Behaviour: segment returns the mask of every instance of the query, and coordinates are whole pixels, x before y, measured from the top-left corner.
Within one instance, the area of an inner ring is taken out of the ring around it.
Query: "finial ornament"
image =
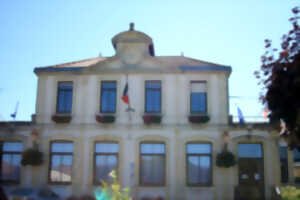
[[[134,23],[130,23],[130,29],[128,30],[133,31],[134,29]]]

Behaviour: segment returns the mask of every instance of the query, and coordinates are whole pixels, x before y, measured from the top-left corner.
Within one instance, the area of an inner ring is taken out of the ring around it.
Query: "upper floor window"
[[[186,151],[187,173],[187,185],[193,186],[210,185],[212,184],[212,157],[211,152],[212,154],[212,148],[210,143],[188,143],[186,146]]]
[[[100,112],[103,113],[115,113],[116,111],[116,81],[102,81],[101,84],[101,101]]]
[[[50,160],[49,173],[50,171],[49,178],[49,182],[51,183],[62,184],[66,184],[71,183],[72,177],[72,170],[73,150],[73,143],[71,142],[56,141],[51,143],[50,152]]]
[[[144,142],[140,144],[140,184],[143,185],[156,186],[160,186],[165,185],[165,162],[166,164],[165,157],[165,144],[163,143]]]
[[[71,113],[72,107],[72,100],[73,86],[72,82],[59,82],[58,85],[57,103],[57,113]]]
[[[99,185],[101,180],[111,183],[113,180],[109,175],[112,170],[113,170],[117,171],[118,167],[118,161],[119,147],[118,143],[112,142],[97,142],[95,143],[94,152],[94,183]]]
[[[191,81],[191,85],[190,102],[190,113],[193,114],[206,114],[207,112],[207,85],[206,81]]]
[[[21,154],[23,150],[23,144],[20,142],[4,142],[0,143],[0,173],[1,171],[0,178],[1,182],[5,182],[18,183],[20,182],[21,172],[21,159],[22,155]]]
[[[146,81],[145,84],[145,112],[148,113],[160,113],[161,111],[161,81]]]

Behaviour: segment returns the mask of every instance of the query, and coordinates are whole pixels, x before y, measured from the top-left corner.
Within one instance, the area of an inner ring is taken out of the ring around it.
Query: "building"
[[[293,152],[287,150],[286,146],[268,124],[251,124],[241,125],[232,123],[229,116],[228,81],[231,71],[230,67],[181,56],[155,56],[153,41],[148,35],[135,30],[132,23],[129,30],[113,36],[112,43],[117,54],[111,57],[100,57],[45,67],[37,67],[34,71],[38,78],[36,110],[33,122],[23,122],[1,123],[1,179],[7,191],[19,185],[39,187],[44,186],[50,187],[62,196],[91,193],[100,185],[99,179],[109,180],[108,173],[113,169],[117,170],[120,183],[131,188],[133,196],[139,199],[146,197],[169,199],[173,200],[194,199],[218,200],[233,199],[239,190],[246,194],[258,193],[257,199],[269,199],[275,186],[284,183],[294,183],[295,177],[300,177],[293,161]],[[20,166],[22,151],[34,145],[44,153],[44,163],[40,166]],[[229,168],[221,168],[216,165],[216,157],[223,149],[225,144],[238,160],[238,164]]]

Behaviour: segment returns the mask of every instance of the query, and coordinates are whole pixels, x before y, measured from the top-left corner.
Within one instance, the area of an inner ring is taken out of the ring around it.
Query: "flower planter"
[[[210,117],[206,115],[190,115],[189,118],[189,122],[192,123],[196,123],[194,124],[201,123],[205,123],[209,121],[210,119]]]
[[[100,123],[114,123],[115,121],[115,116],[111,115],[96,115],[96,121]]]
[[[43,153],[38,150],[38,149],[33,148],[29,148],[23,152],[22,157],[21,164],[24,166],[28,165],[37,166],[42,164],[43,162]]]
[[[229,168],[235,165],[236,164],[236,160],[234,155],[233,153],[229,151],[223,150],[222,152],[217,155],[216,160],[216,164],[218,167]]]
[[[153,124],[160,124],[161,122],[161,118],[163,118],[159,115],[150,115],[148,114],[143,116],[144,124],[148,125]]]
[[[57,123],[70,123],[71,119],[72,119],[71,115],[53,115],[52,117],[52,121],[56,122]]]

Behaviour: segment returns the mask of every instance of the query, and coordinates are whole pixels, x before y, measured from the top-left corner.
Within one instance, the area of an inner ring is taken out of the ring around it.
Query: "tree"
[[[261,58],[262,64],[260,70],[254,73],[259,82],[258,84],[262,86],[262,91],[260,95],[260,101],[267,106],[270,111],[269,117],[271,122],[283,123],[286,126],[281,126],[281,134],[288,142],[289,147],[292,148],[298,147],[300,151],[300,50],[300,29],[298,24],[299,16],[298,17],[299,10],[299,6],[292,9],[293,16],[289,20],[293,28],[285,35],[283,35],[280,50],[273,48],[270,40],[266,39],[265,42],[265,48],[266,50],[264,54]]]

